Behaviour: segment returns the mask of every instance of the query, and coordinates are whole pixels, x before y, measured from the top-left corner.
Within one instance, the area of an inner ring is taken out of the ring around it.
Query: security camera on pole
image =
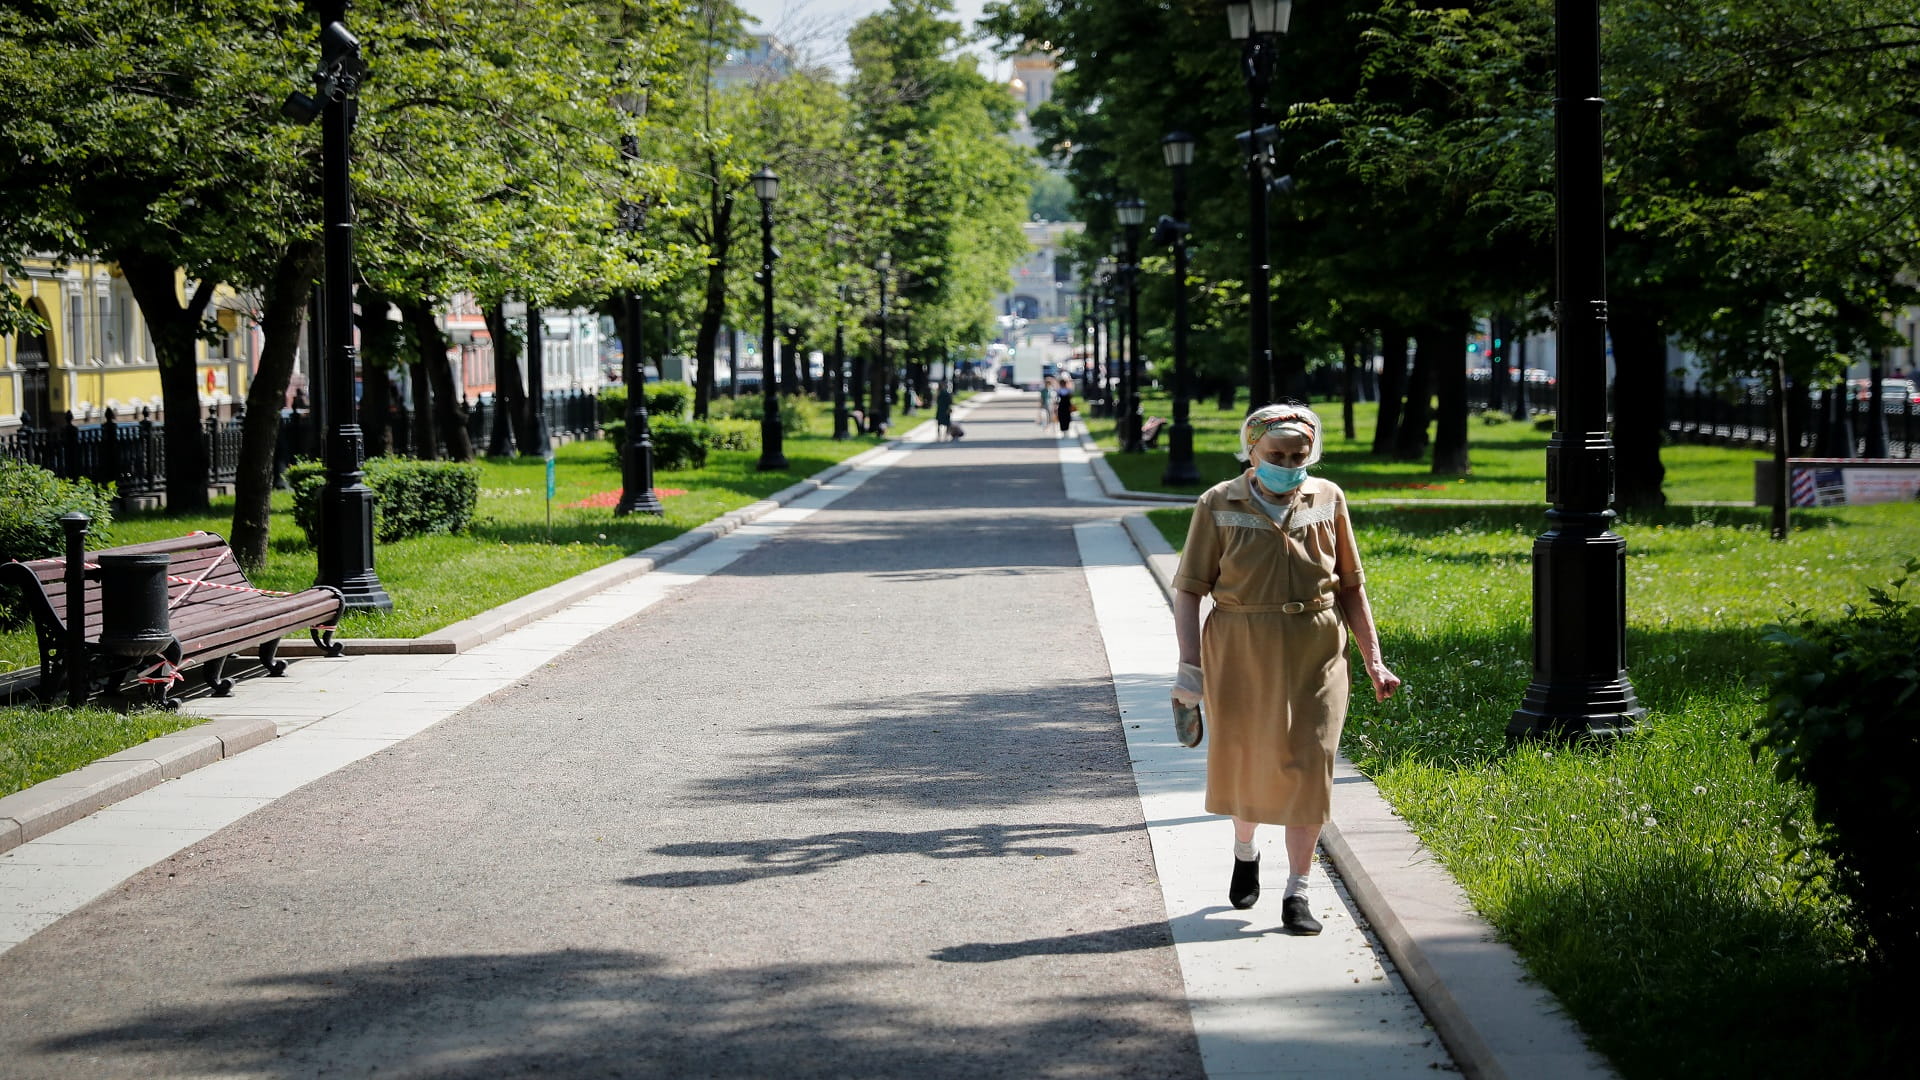
[[[339,588],[349,610],[392,610],[392,600],[374,572],[373,493],[363,482],[364,441],[354,410],[354,384],[357,350],[353,334],[353,214],[350,180],[350,136],[356,108],[354,93],[366,70],[357,40],[345,27],[346,0],[329,0],[319,5],[321,65],[315,76],[316,95],[291,94],[281,108],[284,115],[304,124],[318,117],[322,124],[322,186],[325,271],[318,319],[323,323],[327,478],[321,495],[317,548],[318,584]]]

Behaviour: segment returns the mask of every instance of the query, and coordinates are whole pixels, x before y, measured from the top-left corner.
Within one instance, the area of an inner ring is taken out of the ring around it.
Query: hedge
[[[368,459],[364,467],[366,484],[375,494],[374,523],[376,541],[389,543],[412,536],[461,531],[471,523],[477,509],[481,470],[478,464],[381,457]],[[294,493],[294,516],[310,542],[314,542],[318,522],[320,495],[325,483],[325,465],[319,462],[303,461],[289,467],[286,478]]]

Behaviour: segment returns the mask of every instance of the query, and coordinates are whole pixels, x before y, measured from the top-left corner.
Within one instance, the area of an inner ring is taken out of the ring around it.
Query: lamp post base
[[[1645,716],[1626,674],[1625,627],[1625,541],[1608,528],[1612,512],[1581,513],[1555,509],[1547,514],[1554,526],[1536,539],[1532,550],[1533,576],[1534,676],[1507,728],[1508,739],[1608,742],[1630,731]]]
[[[1169,460],[1162,477],[1162,483],[1171,486],[1198,485],[1200,479],[1193,455],[1193,429],[1190,423],[1176,423],[1168,431]]]
[[[622,451],[623,487],[621,497],[614,509],[615,516],[625,516],[637,513],[664,516],[664,509],[654,490],[652,448],[649,440],[644,437],[637,440],[629,440]],[[635,426],[630,419],[629,430]]]
[[[1560,743],[1608,743],[1631,732],[1646,715],[1627,679],[1623,678],[1574,682],[1530,683],[1520,708],[1513,713],[1506,730],[1509,741],[1534,740]]]
[[[321,514],[322,551],[318,583],[340,589],[347,610],[391,611],[394,603],[374,571],[373,532],[374,493],[363,484],[356,483],[345,488],[332,485],[322,493]]]
[[[783,430],[780,420],[763,420],[761,428],[762,438],[762,453],[757,465],[758,471],[776,471],[788,468],[788,463],[783,450]]]

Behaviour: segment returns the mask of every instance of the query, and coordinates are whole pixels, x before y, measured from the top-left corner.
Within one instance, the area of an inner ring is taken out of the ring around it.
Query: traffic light
[[[1479,350],[1479,345],[1477,341],[1469,341],[1467,345],[1467,351],[1471,354],[1477,354]]]

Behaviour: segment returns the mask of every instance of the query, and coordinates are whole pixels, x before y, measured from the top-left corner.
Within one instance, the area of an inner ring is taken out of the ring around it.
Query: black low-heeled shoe
[[[1282,907],[1282,926],[1292,933],[1300,935],[1318,935],[1322,930],[1322,925],[1311,913],[1306,896],[1300,894],[1284,897]]]
[[[1243,910],[1253,907],[1260,895],[1259,872],[1259,859],[1257,855],[1253,860],[1241,860],[1236,858],[1229,888],[1229,900],[1234,908]]]

